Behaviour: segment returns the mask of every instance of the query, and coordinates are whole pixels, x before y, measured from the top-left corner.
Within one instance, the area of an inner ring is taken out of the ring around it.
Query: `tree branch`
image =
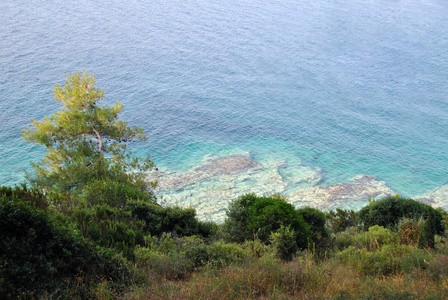
[[[96,128],[92,128],[93,132],[96,134],[99,141],[99,147],[98,152],[99,150],[99,155],[101,155],[102,141],[102,140],[99,134],[95,129]]]

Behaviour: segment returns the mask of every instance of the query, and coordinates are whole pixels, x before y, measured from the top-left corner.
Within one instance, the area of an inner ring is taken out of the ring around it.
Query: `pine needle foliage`
[[[63,109],[50,116],[45,116],[43,121],[31,120],[32,126],[22,131],[23,140],[44,146],[48,149],[44,158],[37,163],[32,163],[36,176],[29,176],[30,181],[36,186],[47,189],[52,187],[61,192],[81,192],[84,185],[93,180],[108,179],[120,182],[130,183],[141,190],[150,189],[153,185],[144,182],[142,172],[149,170],[154,166],[149,157],[143,159],[132,157],[132,153],[126,150],[129,142],[147,140],[142,128],[130,125],[118,117],[123,110],[123,105],[117,101],[112,107],[99,106],[100,102],[103,98],[104,92],[94,86],[96,78],[83,71],[68,75],[64,87],[56,85],[53,93],[56,101],[63,104]]]

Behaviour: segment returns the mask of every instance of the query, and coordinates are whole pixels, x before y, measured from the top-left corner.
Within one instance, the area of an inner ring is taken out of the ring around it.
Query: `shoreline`
[[[386,183],[372,176],[364,175],[358,175],[345,182],[328,185],[321,185],[322,179],[322,170],[302,165],[288,165],[286,161],[281,159],[273,159],[267,162],[258,162],[252,159],[249,154],[232,154],[223,156],[212,157],[208,156],[204,159],[203,164],[186,171],[159,170],[156,174],[152,173],[147,175],[149,180],[158,180],[158,186],[155,193],[160,197],[160,203],[165,206],[195,207],[199,219],[217,222],[223,222],[229,202],[244,194],[253,193],[260,195],[280,194],[285,197],[287,201],[296,207],[311,206],[326,211],[338,208],[357,210],[367,205],[369,199],[381,199],[396,194]],[[413,197],[412,198],[432,205],[436,207],[448,207],[448,187],[441,187],[434,193],[429,193]]]

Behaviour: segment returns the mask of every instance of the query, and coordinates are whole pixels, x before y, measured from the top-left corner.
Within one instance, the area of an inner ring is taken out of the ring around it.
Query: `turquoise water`
[[[438,187],[448,180],[448,4],[441,0],[395,0],[355,1],[351,0],[213,1],[103,1],[15,1],[5,0],[0,2],[0,163],[0,184],[14,184],[23,180],[24,170],[30,170],[30,160],[38,160],[45,150],[21,141],[20,129],[27,127],[31,118],[40,119],[60,109],[51,94],[55,83],[63,84],[66,74],[83,69],[96,75],[97,86],[106,91],[105,105],[117,100],[125,105],[124,119],[143,127],[149,138],[147,142],[132,146],[138,154],[150,154],[160,168],[186,171],[202,163],[205,156],[245,152],[258,162],[282,157],[291,167],[300,163],[322,173],[321,186],[342,182],[359,175],[376,176],[396,192],[406,196],[421,195]]]

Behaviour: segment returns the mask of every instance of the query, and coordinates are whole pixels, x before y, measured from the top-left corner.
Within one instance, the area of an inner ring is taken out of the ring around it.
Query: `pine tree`
[[[42,160],[32,164],[36,175],[28,177],[34,185],[44,189],[55,189],[60,192],[80,192],[85,185],[96,180],[110,180],[127,184],[142,190],[151,190],[154,184],[145,182],[143,172],[152,169],[153,165],[149,156],[143,159],[132,157],[132,153],[127,150],[127,143],[135,141],[142,141],[146,139],[141,127],[132,127],[117,117],[123,110],[123,105],[117,101],[112,107],[98,106],[103,97],[103,91],[94,87],[95,78],[84,71],[74,73],[68,76],[64,87],[57,85],[54,90],[55,101],[63,103],[63,108],[59,111],[41,121],[31,120],[32,127],[21,132],[25,141],[43,145],[47,148],[47,152]]]

